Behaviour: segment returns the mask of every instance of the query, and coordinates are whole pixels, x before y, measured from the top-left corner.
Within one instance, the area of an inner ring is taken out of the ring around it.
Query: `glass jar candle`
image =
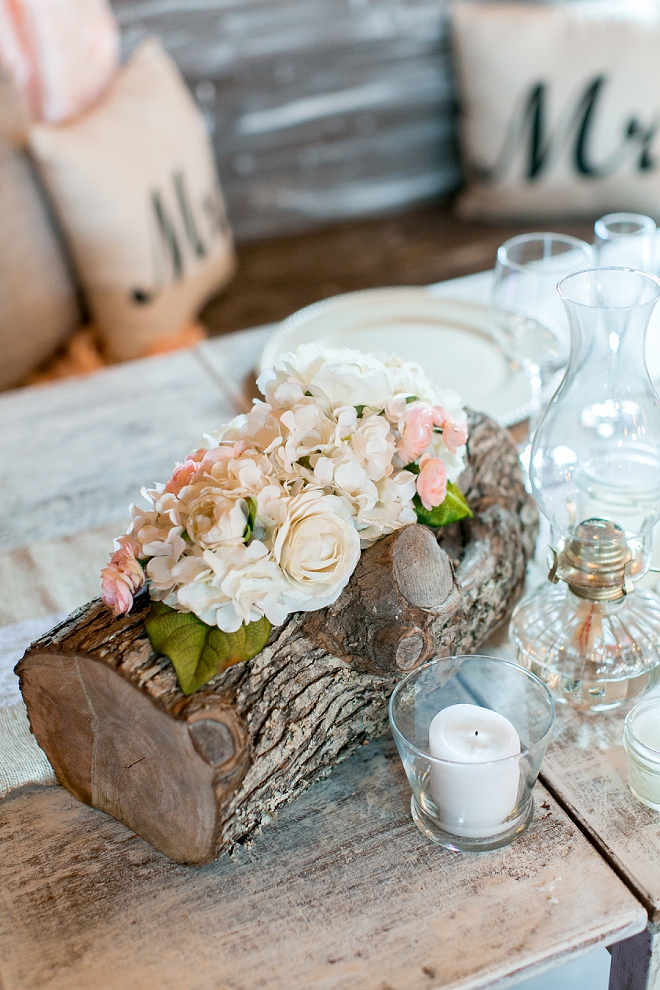
[[[628,761],[628,785],[631,791],[640,802],[656,811],[660,811],[660,698],[638,704],[630,711],[626,718],[624,726],[624,745]]]
[[[510,661],[485,656],[455,656],[431,660],[402,679],[391,696],[389,710],[391,729],[412,791],[411,814],[418,827],[431,840],[452,850],[477,851],[493,849],[508,844],[524,831],[533,817],[533,790],[551,733],[554,716],[554,703],[545,685],[529,671]]]

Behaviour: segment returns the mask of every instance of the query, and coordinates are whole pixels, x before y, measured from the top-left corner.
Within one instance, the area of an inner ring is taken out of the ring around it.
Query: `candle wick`
[[[475,730],[475,736],[479,735],[478,734],[478,730]]]

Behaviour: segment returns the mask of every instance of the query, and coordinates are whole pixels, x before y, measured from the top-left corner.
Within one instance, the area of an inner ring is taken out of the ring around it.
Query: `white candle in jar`
[[[660,700],[640,703],[627,716],[624,731],[624,744],[628,757],[628,784],[634,795],[644,804],[660,812]]]
[[[452,834],[473,838],[497,835],[511,826],[506,820],[516,806],[520,774],[518,757],[521,751],[519,736],[512,723],[498,712],[470,704],[457,704],[442,710],[433,719],[429,728],[429,754],[442,763],[431,763],[430,782],[431,795],[439,810],[442,826]]]

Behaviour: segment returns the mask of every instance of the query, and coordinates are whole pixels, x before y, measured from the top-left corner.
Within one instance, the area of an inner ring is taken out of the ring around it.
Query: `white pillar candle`
[[[442,710],[433,719],[429,728],[429,754],[443,763],[431,763],[430,778],[431,795],[439,810],[442,826],[452,834],[473,838],[497,835],[511,826],[505,821],[515,808],[519,782],[519,760],[509,758],[519,756],[521,749],[518,733],[510,721],[496,711],[469,704],[457,704]]]
[[[634,795],[644,804],[660,812],[660,701],[642,703],[631,711],[626,720],[624,735],[624,743],[628,756],[628,784]]]

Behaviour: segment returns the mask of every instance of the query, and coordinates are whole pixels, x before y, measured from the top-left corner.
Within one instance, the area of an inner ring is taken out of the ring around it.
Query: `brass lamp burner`
[[[565,581],[576,596],[596,602],[614,601],[632,593],[634,589],[632,574],[633,556],[621,527],[606,519],[593,518],[584,521],[575,528],[574,535],[566,540],[559,551],[551,547],[548,579],[555,584],[561,580]]]

